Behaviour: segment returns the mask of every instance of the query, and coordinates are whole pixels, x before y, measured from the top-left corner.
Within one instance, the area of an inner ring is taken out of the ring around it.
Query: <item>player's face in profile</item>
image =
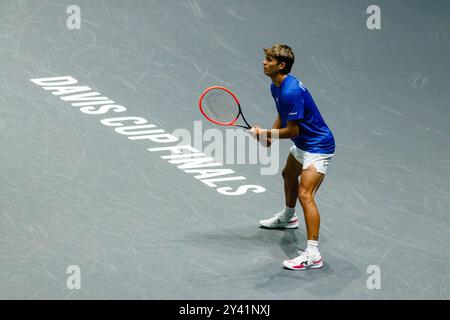
[[[267,76],[270,76],[275,74],[278,73],[281,68],[281,66],[279,65],[277,60],[273,58],[266,56],[262,63],[263,64],[264,72]]]

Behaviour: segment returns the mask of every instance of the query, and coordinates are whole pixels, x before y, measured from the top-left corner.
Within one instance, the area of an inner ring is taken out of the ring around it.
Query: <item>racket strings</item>
[[[207,116],[217,122],[224,123],[229,123],[233,121],[238,116],[239,112],[239,108],[236,102],[232,96],[228,93],[223,90],[217,89],[212,89],[206,93],[203,99],[202,107]]]

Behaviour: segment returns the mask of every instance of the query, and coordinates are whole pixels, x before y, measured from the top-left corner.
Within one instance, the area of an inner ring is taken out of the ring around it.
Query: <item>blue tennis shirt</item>
[[[279,87],[272,83],[271,86],[271,93],[275,101],[277,110],[282,122],[281,128],[287,127],[287,121],[296,121],[299,127],[299,135],[291,139],[298,148],[311,153],[332,154],[335,152],[335,143],[333,135],[323,119],[310,93],[296,77],[288,74]]]

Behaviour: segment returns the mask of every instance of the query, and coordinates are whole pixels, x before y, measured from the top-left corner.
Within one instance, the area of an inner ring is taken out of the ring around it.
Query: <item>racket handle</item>
[[[236,124],[234,125],[236,126],[247,129],[251,129],[251,126]]]

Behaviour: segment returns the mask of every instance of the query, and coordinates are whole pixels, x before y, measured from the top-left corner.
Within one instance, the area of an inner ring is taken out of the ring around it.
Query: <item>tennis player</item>
[[[290,74],[294,61],[294,53],[288,45],[277,44],[268,49],[264,49],[265,57],[263,62],[264,72],[272,81],[270,89],[275,102],[278,114],[272,129],[267,130],[254,125],[248,132],[254,137],[266,139],[269,147],[273,136],[282,139],[291,139],[294,144],[291,148],[282,175],[284,180],[285,208],[270,218],[259,221],[262,227],[272,229],[289,228],[287,229],[297,228],[299,224],[295,210],[297,198],[299,199],[304,214],[308,240],[306,250],[299,252],[299,256],[291,260],[284,261],[283,265],[287,268],[295,270],[316,269],[323,267],[323,260],[319,251],[318,245],[320,222],[320,216],[314,197],[324,178],[329,164],[335,152],[335,143],[333,135],[321,115],[308,89],[294,76]]]

